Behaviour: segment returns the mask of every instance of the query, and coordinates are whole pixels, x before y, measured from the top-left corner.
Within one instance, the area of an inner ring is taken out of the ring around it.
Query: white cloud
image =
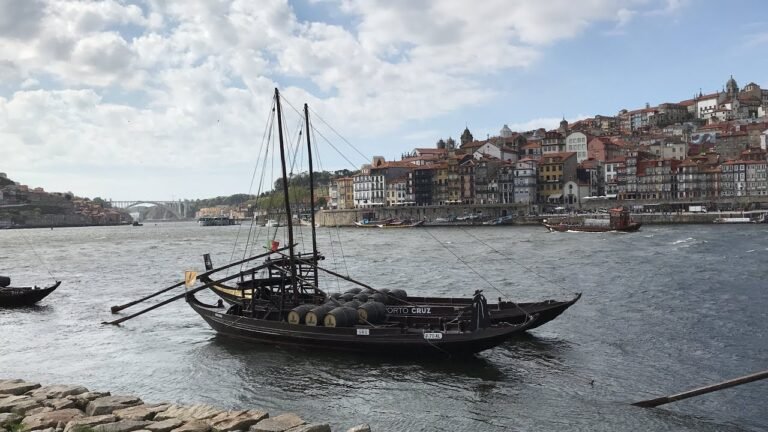
[[[44,4],[42,0],[0,0],[0,37],[24,39],[35,35],[39,30],[43,14]]]
[[[461,0],[433,2],[390,1],[332,2],[348,25],[299,21],[293,7],[284,0],[142,0],[139,5],[115,0],[88,2],[64,0],[30,1],[0,0],[0,78],[13,93],[0,101],[0,126],[3,142],[14,146],[7,171],[26,165],[40,170],[88,165],[205,167],[241,157],[262,133],[272,87],[280,84],[286,97],[298,103],[307,100],[316,112],[351,135],[366,138],[396,130],[408,121],[430,119],[489,101],[497,94],[484,80],[487,75],[530,66],[542,57],[548,45],[579,35],[599,21],[624,27],[640,9],[656,6],[643,0],[594,0],[584,3],[567,0],[466,2]],[[537,124],[557,125],[546,118]],[[671,1],[663,7],[674,8],[679,2]]]

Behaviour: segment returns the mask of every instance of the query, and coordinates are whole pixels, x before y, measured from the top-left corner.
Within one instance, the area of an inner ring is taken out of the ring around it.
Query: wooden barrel
[[[356,294],[348,293],[343,293],[345,294],[341,295],[340,299],[344,300],[346,303],[346,301],[350,301],[354,299],[354,295]]]
[[[374,324],[383,322],[386,318],[386,306],[382,302],[371,301],[361,305],[357,309],[359,321],[364,323],[367,322]]]
[[[362,302],[360,303],[365,303],[368,299],[368,294],[364,293],[357,293],[353,298],[353,300],[356,300]]]
[[[372,301],[378,302],[384,304],[386,304],[388,300],[388,296],[386,294],[382,293],[376,293],[369,296],[369,300]]]
[[[332,306],[332,308],[338,307],[343,305],[344,301],[345,300],[333,298],[330,298],[323,304]]]
[[[363,290],[362,289],[358,287],[353,287],[355,288],[351,288],[345,291],[345,295],[346,293],[350,293],[354,295],[359,293]]]
[[[289,324],[299,325],[305,323],[305,317],[308,312],[316,306],[309,304],[304,304],[306,305],[301,305],[294,308],[289,312],[287,317]]]
[[[323,323],[324,318],[328,312],[334,309],[333,305],[326,304],[312,308],[305,316],[305,324],[309,326],[316,326]]]
[[[391,295],[400,300],[406,300],[407,298],[407,294],[405,290],[399,289],[394,289],[390,291],[390,295]]]
[[[358,314],[355,309],[346,307],[340,307],[332,310],[325,315],[324,320],[324,325],[327,327],[349,327],[355,325],[358,319]]]
[[[358,309],[357,308],[364,303],[358,300],[351,300],[353,301],[346,302],[342,305],[345,307],[349,307],[354,309]]]
[[[7,287],[9,286],[11,282],[11,278],[7,276],[0,276],[0,287]]]

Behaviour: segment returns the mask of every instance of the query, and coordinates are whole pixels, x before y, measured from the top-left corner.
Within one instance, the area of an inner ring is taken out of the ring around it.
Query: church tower
[[[725,89],[727,96],[733,99],[737,97],[738,95],[739,89],[737,84],[735,80],[731,74],[731,78],[727,81],[726,85],[726,89]]]
[[[465,129],[460,138],[461,146],[463,146],[474,141],[474,139],[467,126]]]
[[[503,138],[508,138],[512,137],[513,133],[511,129],[509,128],[507,124],[504,124],[501,130],[500,131],[500,136]]]
[[[455,150],[455,140],[454,142],[453,138],[449,137],[446,142],[445,144],[445,148],[449,151],[451,151]]]

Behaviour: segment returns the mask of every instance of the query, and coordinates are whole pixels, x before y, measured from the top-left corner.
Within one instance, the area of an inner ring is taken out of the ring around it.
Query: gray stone
[[[44,406],[54,408],[52,409],[58,410],[70,408],[78,408],[75,402],[69,399],[63,398],[57,398],[55,399],[45,399],[41,401]]]
[[[5,412],[12,412],[23,415],[30,410],[42,406],[37,401],[27,396],[10,396],[0,401],[0,413]]]
[[[363,424],[352,427],[346,431],[348,432],[371,432],[370,426],[367,424]]]
[[[0,414],[0,427],[5,427],[11,424],[13,424],[17,423],[23,418],[21,415],[13,413],[4,413]]]
[[[165,420],[159,421],[151,424],[146,427],[146,429],[152,432],[168,432],[179,427],[183,425],[183,421],[176,419],[167,419]]]
[[[295,427],[306,424],[307,423],[295,414],[291,413],[285,413],[287,414],[282,414],[275,417],[265,419],[250,428],[250,432],[283,432]]]
[[[131,420],[150,420],[154,418],[157,413],[167,410],[170,405],[168,404],[144,404],[126,408],[120,409],[113,412],[119,419],[124,420],[126,419]]]
[[[184,424],[180,427],[172,430],[171,432],[209,432],[211,429],[210,425],[203,421],[198,420],[194,420]]]
[[[81,432],[85,430],[89,430],[93,427],[97,425],[109,423],[113,423],[117,421],[117,417],[111,414],[96,416],[88,417],[83,417],[72,420],[67,423],[64,429],[64,432]]]
[[[130,432],[138,430],[143,429],[148,426],[151,422],[146,421],[134,420],[123,420],[113,423],[108,423],[96,425],[91,428],[93,432]]]
[[[88,392],[88,389],[82,386],[72,385],[53,385],[49,386],[44,386],[27,393],[33,397],[42,397],[47,399],[62,398],[69,396],[80,395]]]
[[[106,396],[90,401],[85,410],[86,414],[90,416],[97,415],[109,414],[116,410],[138,405],[142,404],[142,402],[138,397],[130,396]]]
[[[212,418],[224,412],[223,410],[207,405],[200,404],[189,406],[171,405],[168,409],[156,415],[154,420],[165,420],[171,418],[177,418],[184,421],[203,420]]]
[[[65,424],[72,420],[83,416],[82,411],[72,408],[63,410],[47,412],[26,416],[22,421],[22,430],[26,431],[46,429],[49,428],[55,428],[60,422]]]
[[[54,411],[54,409],[50,407],[40,406],[38,406],[38,407],[30,409],[23,413],[23,415],[28,416]]]
[[[304,425],[298,426],[290,429],[286,432],[331,432],[330,425],[326,424],[310,424],[308,425]]]
[[[111,396],[109,392],[87,392],[82,394],[66,396],[67,399],[73,400],[78,408],[85,411],[88,404],[93,400],[107,396]]]
[[[29,391],[40,387],[41,385],[38,383],[31,383],[20,380],[11,380],[11,382],[0,383],[0,394],[21,395]]]
[[[208,420],[208,422],[214,430],[221,432],[228,432],[240,430],[247,430],[252,426],[265,419],[268,418],[268,413],[260,410],[250,410],[248,411],[231,411],[226,413],[222,413],[213,418]]]

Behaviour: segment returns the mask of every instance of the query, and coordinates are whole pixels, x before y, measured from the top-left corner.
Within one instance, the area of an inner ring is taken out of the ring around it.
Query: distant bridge
[[[111,207],[116,208],[125,209],[127,210],[136,207],[144,206],[146,205],[155,206],[167,211],[169,213],[175,218],[180,220],[186,218],[190,207],[189,202],[180,200],[176,201],[164,201],[142,200],[125,201],[115,200],[109,200]]]

